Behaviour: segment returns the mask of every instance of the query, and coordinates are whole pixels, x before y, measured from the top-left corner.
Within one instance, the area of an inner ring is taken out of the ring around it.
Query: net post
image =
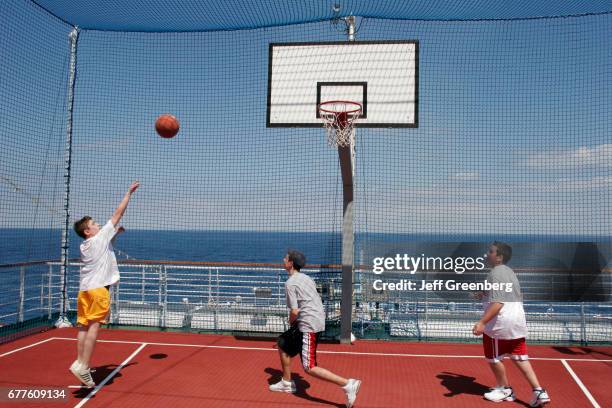
[[[65,148],[65,163],[64,180],[65,186],[64,209],[64,224],[62,232],[60,277],[61,285],[61,306],[60,315],[57,324],[66,324],[67,304],[67,281],[68,259],[69,239],[70,217],[70,185],[72,154],[73,113],[74,101],[74,91],[76,75],[77,51],[77,46],[79,35],[79,28],[74,26],[69,35],[70,45],[70,58],[67,105],[67,122]]]

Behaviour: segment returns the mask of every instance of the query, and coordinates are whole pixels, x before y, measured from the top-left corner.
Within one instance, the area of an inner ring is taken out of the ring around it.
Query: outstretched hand
[[[139,181],[134,181],[129,188],[129,193],[132,193],[136,191],[140,185]]]
[[[115,227],[118,225],[127,207],[131,197],[132,193],[138,189],[140,185],[139,181],[134,181],[131,185],[116,209],[111,218],[111,221]]]

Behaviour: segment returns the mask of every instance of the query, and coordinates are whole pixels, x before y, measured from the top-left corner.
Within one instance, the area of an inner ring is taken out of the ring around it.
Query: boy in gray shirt
[[[509,291],[497,290],[492,290],[485,294],[483,299],[484,313],[481,319],[473,326],[473,335],[483,335],[483,345],[485,357],[496,379],[496,385],[491,391],[484,394],[484,398],[493,402],[512,401],[516,399],[513,390],[509,385],[503,361],[504,357],[510,357],[533,388],[533,394],[530,407],[540,407],[551,401],[548,393],[540,385],[536,375],[528,359],[526,342],[527,328],[519,282],[513,270],[506,265],[512,255],[512,248],[506,243],[495,241],[490,245],[487,255],[487,261],[492,268],[487,278],[493,284],[503,284],[511,289]]]
[[[282,379],[268,388],[272,391],[279,392],[296,393],[295,383],[291,379],[291,358],[300,353],[303,367],[306,373],[323,380],[334,383],[342,387],[347,397],[347,407],[351,408],[355,400],[361,384],[360,380],[343,378],[317,365],[316,356],[316,350],[320,335],[325,329],[325,315],[323,305],[314,281],[308,276],[299,272],[305,264],[305,256],[299,251],[289,250],[283,261],[289,277],[285,284],[287,306],[290,310],[289,321],[291,328],[278,338],[279,354],[283,372]]]

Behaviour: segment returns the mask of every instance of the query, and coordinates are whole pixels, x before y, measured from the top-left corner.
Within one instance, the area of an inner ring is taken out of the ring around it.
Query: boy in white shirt
[[[526,321],[519,282],[513,270],[505,265],[510,259],[512,255],[512,248],[507,244],[495,241],[490,245],[487,255],[487,261],[492,268],[486,280],[492,283],[502,283],[506,286],[511,285],[511,290],[493,290],[483,294],[484,313],[481,319],[473,326],[473,335],[483,335],[484,354],[496,378],[496,386],[489,392],[484,394],[484,398],[493,402],[512,401],[516,399],[512,387],[509,386],[503,361],[504,357],[509,356],[533,388],[533,396],[530,403],[531,407],[542,406],[551,401],[548,394],[540,385],[536,375],[528,359],[526,342],[527,330]]]
[[[119,272],[115,255],[113,249],[112,242],[117,234],[124,231],[123,227],[117,227],[127,207],[132,194],[139,186],[139,182],[133,182],[108,222],[102,227],[89,216],[85,216],[74,224],[75,232],[84,239],[80,246],[81,260],[83,264],[80,271],[80,286],[77,300],[78,350],[78,357],[69,369],[83,384],[89,387],[95,387],[89,366],[90,361],[95,345],[100,324],[105,324],[110,310],[110,296],[109,287],[119,281]]]

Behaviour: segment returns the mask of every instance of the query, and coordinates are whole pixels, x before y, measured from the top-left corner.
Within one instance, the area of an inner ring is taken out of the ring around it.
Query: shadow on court
[[[443,372],[437,375],[437,378],[441,380],[441,385],[447,388],[449,392],[443,395],[447,397],[453,397],[457,395],[464,394],[477,395],[481,396],[485,393],[489,391],[489,387],[486,386],[475,381],[475,377],[466,376],[449,372]]]
[[[92,377],[96,385],[100,383],[107,377],[119,366],[115,364],[110,364],[97,367],[92,367]],[[73,396],[78,399],[86,398],[93,389],[94,388],[88,388],[83,386],[73,392]],[[112,384],[116,378],[122,377],[121,371],[119,371],[104,385],[106,386]],[[123,367],[125,368],[138,363],[133,362],[128,364]],[[95,394],[94,396],[91,398],[95,398]]]
[[[340,404],[335,402],[311,396],[305,391],[310,387],[310,383],[305,380],[302,376],[296,373],[292,373],[292,379],[295,383],[297,390],[294,396],[318,403],[323,404],[334,406],[340,408],[346,407],[347,406],[343,403]],[[281,380],[282,376],[282,372],[281,370],[268,367],[264,371],[271,376],[268,380],[269,385],[273,384]],[[338,395],[344,397],[340,390]]]
[[[437,378],[441,380],[441,385],[447,388],[449,392],[444,394],[445,397],[453,397],[457,395],[464,394],[483,396],[484,393],[488,392],[490,388],[480,383],[476,382],[474,377],[448,372],[443,372],[437,375]],[[515,399],[515,403],[528,407],[529,407],[529,404],[519,399]]]

